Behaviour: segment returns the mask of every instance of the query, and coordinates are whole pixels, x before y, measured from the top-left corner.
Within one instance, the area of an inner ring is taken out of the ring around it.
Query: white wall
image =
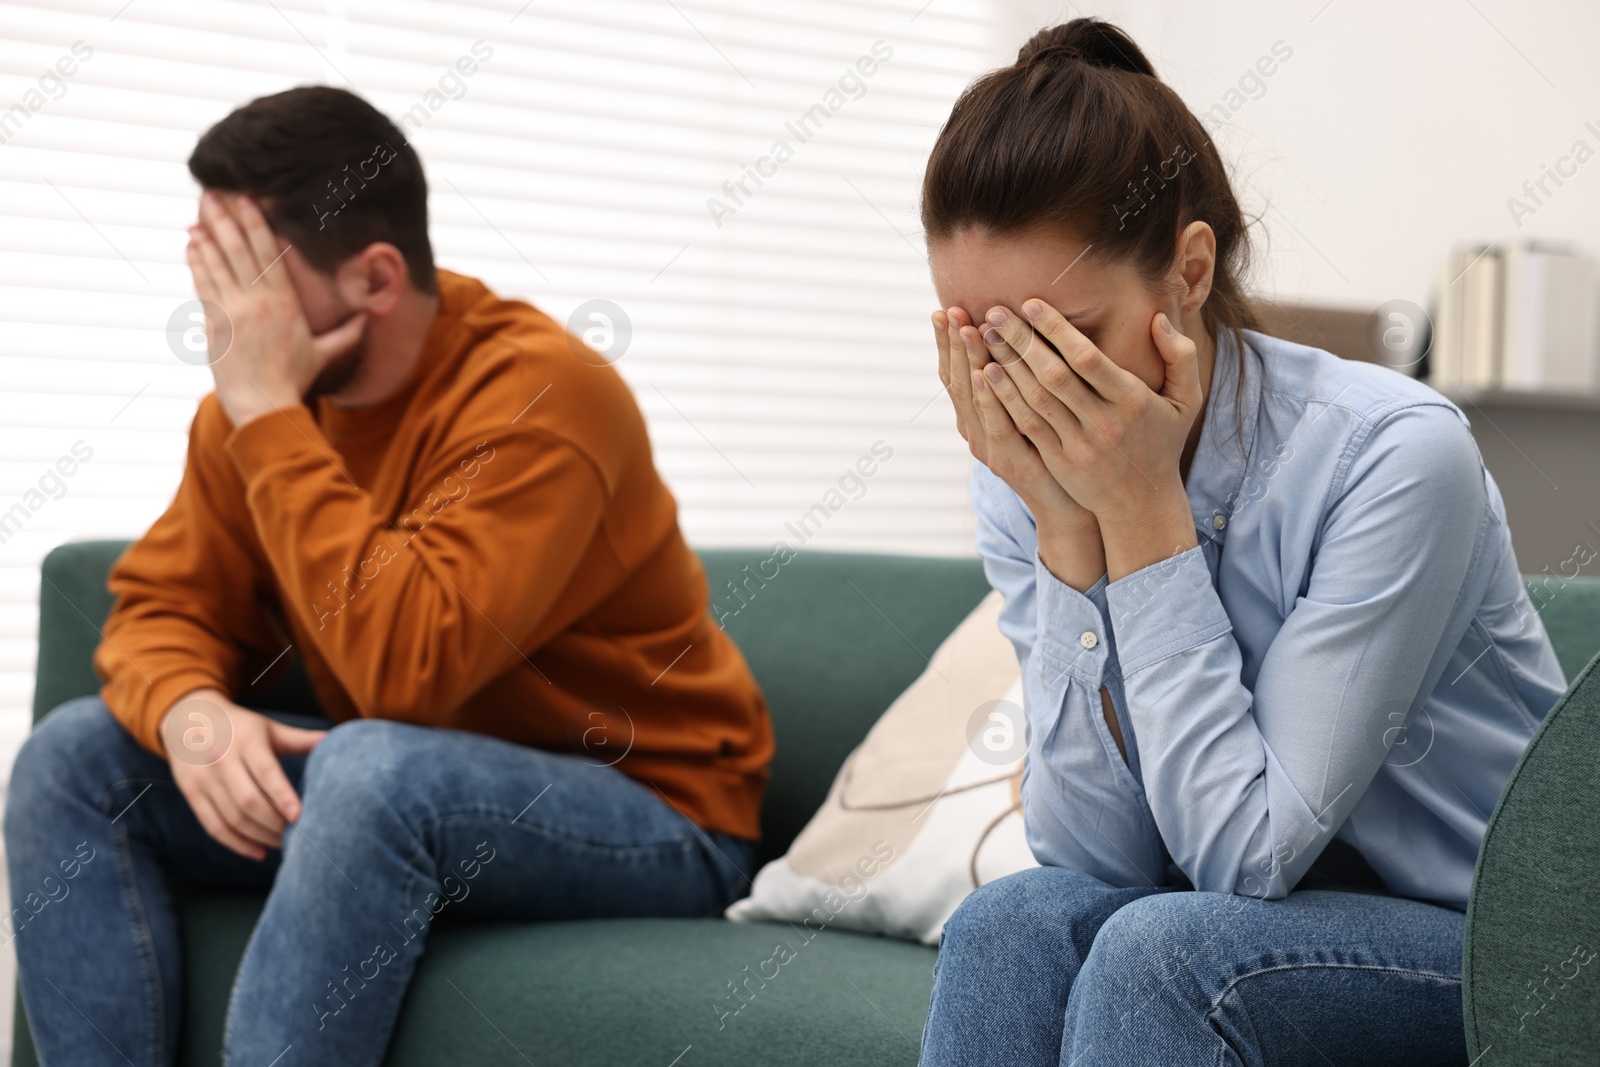
[[[1593,159],[1517,228],[1505,202],[1582,139],[1600,154],[1600,66],[1594,62],[1594,43],[1600,39],[1600,5],[1578,0],[1295,0],[1239,0],[1202,4],[1165,0],[1065,4],[1025,0],[1008,6],[1018,44],[1036,27],[1087,13],[1123,26],[1152,59],[1160,74],[1199,112],[1211,107],[1279,39],[1294,53],[1232,119],[1233,128],[1218,139],[1247,213],[1263,213],[1257,289],[1265,294],[1367,310],[1389,299],[1405,298],[1426,306],[1438,256],[1456,240],[1533,236],[1571,241],[1592,254],[1600,252],[1600,158]]]
[[[142,0],[120,11],[101,0],[0,1],[0,373],[0,735],[25,731],[33,686],[39,561],[65,539],[138,537],[169,503],[181,473],[189,422],[212,374],[173,347],[167,326],[194,296],[181,248],[196,191],[184,165],[198,134],[243,101],[305,83],[348,84],[402,122],[430,177],[430,220],[437,260],[586,332],[594,322],[575,314],[601,300],[617,310],[615,361],[648,419],[656,456],[693,543],[959,553],[972,551],[966,451],[940,392],[927,314],[937,304],[914,231],[921,163],[953,99],[971,78],[1001,59],[993,0],[815,0],[795,10],[747,0],[634,0],[348,3],[299,0],[280,11],[252,0]],[[849,472],[879,442],[894,455],[868,482]],[[93,457],[64,482],[52,466],[80,443]],[[732,193],[745,165],[767,175]],[[808,113],[810,134],[789,132]]]

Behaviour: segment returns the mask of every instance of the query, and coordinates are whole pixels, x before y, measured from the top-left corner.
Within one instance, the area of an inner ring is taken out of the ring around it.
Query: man
[[[71,893],[13,914],[22,993],[44,1065],[172,1064],[180,1028],[182,959],[168,877],[271,892],[234,983],[225,1061],[268,1065],[292,1046],[295,1064],[378,1063],[435,916],[525,919],[718,913],[744,889],[773,741],[763,699],[740,654],[710,617],[705,576],[678,529],[674,501],[653,466],[643,419],[620,376],[542,313],[432,265],[421,162],[393,124],[356,95],[314,86],[255,100],[205,133],[188,163],[204,194],[186,254],[207,318],[215,392],[200,403],[176,500],[111,573],[117,600],[95,660],[105,688],[53,711],[25,744],[13,775],[4,829],[14,895],[67,884]],[[300,657],[327,721],[268,717],[240,706],[291,656]]]

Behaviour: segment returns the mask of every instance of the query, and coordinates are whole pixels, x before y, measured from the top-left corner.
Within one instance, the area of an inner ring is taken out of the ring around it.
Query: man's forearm
[[[106,681],[101,693],[112,715],[149,751],[165,755],[160,723],[177,703],[199,690],[225,691],[236,670],[231,663],[236,654],[223,647],[224,636],[213,634],[188,619],[146,617],[142,611],[114,618],[105,628],[105,638],[96,650],[94,662],[97,673]],[[179,641],[190,645],[189,649],[178,648]]]

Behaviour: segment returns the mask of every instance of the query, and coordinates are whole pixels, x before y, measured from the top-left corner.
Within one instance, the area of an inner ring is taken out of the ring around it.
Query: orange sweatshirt
[[[157,724],[179,696],[211,686],[244,701],[260,674],[299,654],[325,714],[338,722],[362,716],[468,730],[609,765],[654,788],[703,827],[753,839],[774,742],[764,700],[739,650],[712,619],[704,571],[679,532],[674,499],[654,468],[644,420],[621,376],[548,317],[527,304],[499,299],[476,280],[439,271],[440,308],[412,377],[400,393],[377,406],[349,411],[322,400],[233,427],[214,395],[202,401],[191,430],[186,468],[173,504],[113,568],[109,588],[118,597],[94,660],[110,710],[145,747],[162,754]]]

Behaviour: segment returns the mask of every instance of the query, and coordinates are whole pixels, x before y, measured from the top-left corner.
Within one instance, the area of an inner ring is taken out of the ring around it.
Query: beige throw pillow
[[[755,877],[750,895],[726,910],[731,921],[771,920],[878,933],[936,944],[945,921],[972,888],[1036,864],[1024,840],[1018,789],[1025,743],[1018,664],[1012,647],[997,626],[1002,597],[992,592],[939,647],[925,672],[890,707],[840,769],[825,802],[785,855],[765,866]]]

